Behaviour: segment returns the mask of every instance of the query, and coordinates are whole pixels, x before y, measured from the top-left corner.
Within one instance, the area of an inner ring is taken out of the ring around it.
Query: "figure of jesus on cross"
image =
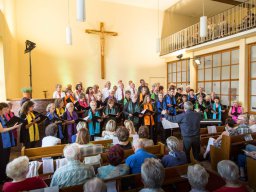
[[[85,32],[89,34],[95,34],[100,36],[100,40],[101,56],[101,78],[104,79],[105,79],[105,72],[104,55],[105,38],[105,35],[116,36],[119,34],[115,32],[105,31],[104,30],[104,24],[102,21],[100,24],[100,30],[96,30],[86,29]]]

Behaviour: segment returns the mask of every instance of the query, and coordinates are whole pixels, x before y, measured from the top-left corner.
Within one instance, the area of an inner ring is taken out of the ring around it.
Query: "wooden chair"
[[[256,160],[250,157],[247,157],[247,168],[248,182],[249,186],[256,191]]]
[[[256,133],[251,134],[251,135],[253,139],[252,141],[245,141],[244,136],[247,134],[234,136],[229,136],[223,135],[222,140],[221,146],[220,148],[213,146],[212,145],[210,149],[211,163],[212,169],[217,170],[217,163],[222,160],[229,160],[231,157],[232,156],[236,157],[242,148],[247,144],[256,142]]]
[[[66,145],[62,144],[64,145],[58,145],[49,147],[45,147],[31,148],[27,149],[24,147],[22,147],[21,154],[22,156],[26,156],[30,159],[28,160],[34,160],[43,158],[48,157],[59,157],[63,155],[63,150]]]

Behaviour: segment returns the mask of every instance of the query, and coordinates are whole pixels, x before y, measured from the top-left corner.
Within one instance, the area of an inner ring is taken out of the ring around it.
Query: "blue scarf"
[[[88,123],[88,124],[90,135],[92,135],[99,134],[100,132],[100,124],[99,122],[93,123],[95,122],[92,122]],[[93,117],[93,115],[91,109],[90,109],[88,113],[89,119],[92,119]],[[100,113],[97,111],[96,110],[95,116],[96,116],[100,117]]]
[[[2,145],[4,149],[9,148],[13,146],[15,146],[14,136],[12,132],[13,131],[7,131],[9,132],[5,132],[1,133],[2,139]],[[6,123],[4,119],[0,116],[0,123],[1,123],[3,128],[6,128]]]
[[[50,121],[54,120],[54,118],[57,119],[59,119],[58,115],[55,113],[52,114],[49,112],[48,111],[47,116]],[[58,134],[60,139],[63,139],[64,137],[62,130],[62,125],[60,124],[58,124]]]

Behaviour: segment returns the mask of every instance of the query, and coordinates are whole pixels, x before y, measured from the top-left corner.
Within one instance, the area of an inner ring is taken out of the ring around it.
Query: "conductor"
[[[184,107],[185,113],[180,114],[176,116],[172,116],[168,115],[166,110],[163,110],[162,113],[168,121],[179,124],[181,130],[181,134],[183,138],[183,144],[187,159],[189,163],[191,162],[190,157],[190,151],[192,147],[192,149],[194,158],[199,161],[200,147],[200,121],[203,120],[203,113],[193,112],[193,104],[189,101],[184,103]]]

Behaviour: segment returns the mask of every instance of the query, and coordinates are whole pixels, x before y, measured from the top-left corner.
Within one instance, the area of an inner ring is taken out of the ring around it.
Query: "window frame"
[[[196,67],[196,90],[198,90],[198,84],[203,84],[204,89],[206,83],[210,83],[211,85],[211,92],[213,92],[213,83],[219,82],[220,86],[219,93],[215,93],[220,97],[220,101],[222,101],[222,97],[228,97],[228,102],[229,100],[228,106],[230,106],[232,101],[235,96],[235,98],[239,97],[239,91],[235,94],[233,94],[232,90],[233,86],[231,87],[232,82],[238,82],[239,84],[239,76],[236,78],[232,78],[232,66],[238,66],[238,74],[239,72],[239,60],[238,58],[238,63],[232,63],[232,52],[238,50],[236,51],[240,51],[239,47],[234,47],[232,48],[223,50],[205,54],[203,55],[198,56],[201,60],[203,57],[204,66],[200,69],[197,64],[194,63]],[[229,67],[229,78],[225,79],[222,79],[223,74],[223,67]],[[228,82],[229,84],[229,88],[228,93],[223,93],[222,88],[222,83],[225,83],[223,82]],[[229,52],[229,64],[224,64],[223,66],[223,53],[226,53]],[[221,63],[216,66],[213,66],[213,61],[214,55],[218,55],[216,54],[220,54],[219,62]],[[211,69],[211,80],[205,80],[206,69]],[[219,79],[214,79],[214,69],[217,69],[220,68],[220,72]],[[211,59],[211,67],[205,67],[206,57],[210,57]],[[202,70],[204,74],[203,76],[203,80],[198,80],[198,70]],[[207,94],[211,94],[209,93],[207,92]]]

